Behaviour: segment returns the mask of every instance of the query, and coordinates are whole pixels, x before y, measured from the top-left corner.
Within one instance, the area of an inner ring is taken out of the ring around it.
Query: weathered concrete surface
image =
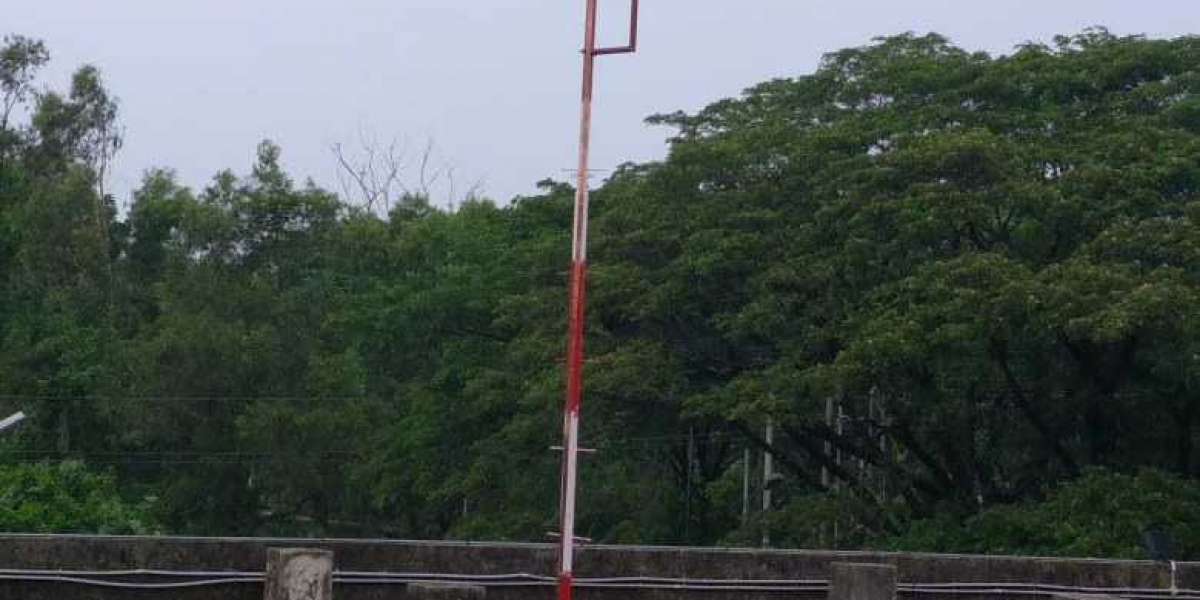
[[[1060,592],[1057,592],[1050,594],[1050,600],[1121,600],[1118,596],[1099,594],[1067,593]]]
[[[406,595],[414,600],[483,600],[486,596],[486,588],[480,586],[460,584],[424,583],[411,583],[406,586]]]
[[[333,551],[338,570],[476,574],[555,573],[554,545],[347,540],[238,539],[0,535],[0,569],[134,569],[264,571],[268,547],[309,547]],[[674,578],[743,579],[829,579],[832,562],[894,564],[901,583],[973,582],[1036,583],[1094,587],[1170,588],[1170,565],[1145,561],[1086,560],[890,553],[590,546],[579,552],[576,577],[648,576]],[[262,600],[264,590],[261,584],[242,584],[165,593],[134,593],[49,583],[19,583],[0,581],[0,599],[43,600],[128,600],[132,599],[227,600]],[[669,599],[702,598],[706,600],[780,598],[790,594],[614,590],[580,590],[580,600]],[[333,585],[336,600],[377,600],[406,598],[404,586]],[[489,600],[554,598],[553,587],[488,589]],[[1200,588],[1200,563],[1178,563],[1178,588]]]
[[[267,554],[266,576],[264,600],[332,600],[332,577],[334,565],[333,553],[326,550],[290,548],[269,548]]]
[[[831,563],[831,586],[827,600],[896,600],[897,568],[890,564],[864,563],[838,563]]]

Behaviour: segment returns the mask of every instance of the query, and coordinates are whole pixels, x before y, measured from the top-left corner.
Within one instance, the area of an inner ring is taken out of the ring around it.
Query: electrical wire
[[[60,402],[143,401],[196,402],[248,402],[261,401],[265,402],[340,401],[388,400],[387,398],[372,396],[309,396],[287,395],[222,395],[218,396],[196,395],[117,395],[110,396],[102,395],[40,395],[0,394],[0,401],[15,402],[23,401],[38,402]]]
[[[90,451],[83,451],[65,456],[60,449],[17,449],[0,451],[0,461],[22,464],[36,464],[47,461],[77,459],[91,464],[116,466],[123,465],[142,466],[165,465],[173,466],[188,465],[228,465],[254,463],[305,462],[330,463],[360,463],[367,459],[362,450],[336,449],[305,453],[293,451],[264,451],[168,450]],[[675,443],[688,440],[687,435],[678,436],[664,435],[607,440],[594,445],[601,451],[615,451],[636,447],[645,448],[656,447],[663,448],[674,447]],[[695,441],[706,442],[723,438],[736,441],[734,436],[726,431],[695,435]],[[650,459],[633,459],[634,462],[656,463]]]
[[[263,583],[263,578],[225,578],[177,582],[157,583],[110,581],[98,579],[67,576],[45,575],[0,575],[0,581],[44,582],[67,583],[96,587],[126,589],[157,590],[163,590],[253,583],[258,584]]]
[[[0,581],[50,582],[123,589],[160,590],[263,583],[266,573],[254,571],[169,570],[146,569],[101,571],[89,570],[0,569]],[[999,596],[1045,596],[1057,593],[1105,594],[1135,600],[1160,600],[1166,598],[1185,600],[1200,600],[1200,590],[1123,587],[1074,586],[1042,583],[998,582],[950,582],[946,583],[899,583],[896,591],[905,594]],[[579,588],[705,591],[730,591],[794,593],[801,592],[824,593],[829,589],[829,581],[817,579],[716,579],[631,576],[580,578],[575,581]],[[547,587],[555,585],[555,577],[525,573],[495,574],[471,574],[335,571],[332,578],[336,585],[393,585],[454,583],[478,585],[484,587]],[[126,577],[192,579],[185,581],[113,581],[112,577]]]
[[[187,570],[138,569],[122,570],[61,570],[39,569],[0,569],[0,576],[5,575],[67,576],[72,577],[210,577],[214,578],[229,577],[264,577],[266,573],[259,571],[219,571]]]

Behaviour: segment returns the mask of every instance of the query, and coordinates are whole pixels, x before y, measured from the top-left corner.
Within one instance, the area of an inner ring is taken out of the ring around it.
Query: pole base
[[[572,600],[573,596],[573,575],[570,573],[563,573],[559,575],[558,586],[558,600]]]

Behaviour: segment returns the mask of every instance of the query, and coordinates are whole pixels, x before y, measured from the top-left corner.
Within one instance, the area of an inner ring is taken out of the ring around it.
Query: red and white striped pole
[[[569,290],[568,341],[566,364],[566,386],[563,429],[564,438],[560,494],[561,531],[559,561],[559,600],[571,600],[573,595],[573,578],[575,535],[575,520],[579,443],[580,410],[582,404],[587,278],[587,247],[589,192],[589,159],[595,58],[600,55],[630,53],[636,50],[638,26],[639,0],[631,0],[630,42],[624,47],[598,48],[596,42],[598,0],[586,0],[582,101],[577,179],[573,229],[572,260]]]

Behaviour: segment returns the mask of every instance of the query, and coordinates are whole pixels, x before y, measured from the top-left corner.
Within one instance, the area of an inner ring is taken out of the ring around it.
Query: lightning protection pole
[[[589,197],[589,158],[595,61],[598,56],[636,52],[638,28],[639,0],[630,0],[631,11],[628,43],[624,46],[603,48],[597,46],[597,18],[598,0],[586,0],[586,7],[581,116],[579,140],[579,150],[573,232],[571,273],[569,287],[568,339],[566,363],[566,385],[563,430],[564,437],[560,489],[560,508],[561,530],[559,558],[559,600],[571,600],[573,595],[573,576],[575,541],[575,519],[580,418],[583,386],[584,340],[587,275],[587,240]]]

